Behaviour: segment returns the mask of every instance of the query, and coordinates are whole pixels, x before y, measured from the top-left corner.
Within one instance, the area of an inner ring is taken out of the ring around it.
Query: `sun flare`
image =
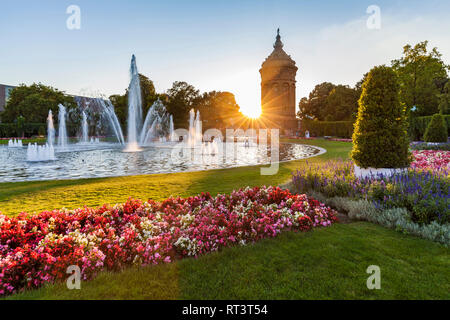
[[[241,109],[241,111],[245,116],[249,118],[256,119],[260,117],[261,115],[261,108],[256,107],[252,107],[254,108]]]

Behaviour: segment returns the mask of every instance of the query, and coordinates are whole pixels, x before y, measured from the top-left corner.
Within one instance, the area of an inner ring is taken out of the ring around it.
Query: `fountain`
[[[202,132],[202,125],[200,117],[200,113],[197,109],[197,113],[196,114],[194,109],[191,109],[189,113],[190,116],[189,121],[188,142],[188,146],[192,148],[201,146],[202,142],[203,135]]]
[[[155,139],[161,142],[167,142],[167,136],[172,137],[173,135],[173,120],[167,112],[166,108],[159,99],[155,101],[149,110],[145,119],[140,136],[140,142],[139,140],[141,146],[147,145]]]
[[[23,147],[22,140],[18,139],[10,139],[8,142],[8,147],[11,148],[19,148]]]
[[[44,146],[38,146],[36,142],[35,144],[28,144],[27,153],[27,161],[32,162],[56,160],[55,156],[54,151],[53,145],[49,145],[47,142]]]
[[[58,135],[58,147],[62,150],[63,150],[67,149],[68,141],[66,126],[66,109],[64,105],[60,104],[59,105],[59,120],[58,124],[59,128]]]
[[[128,116],[127,145],[125,151],[129,152],[133,152],[140,151],[138,144],[138,133],[141,129],[142,113],[142,102],[141,95],[139,74],[137,68],[135,55],[133,55],[131,60],[130,73],[131,79],[130,84],[128,90]]]
[[[126,144],[125,143],[122,130],[118,119],[116,113],[115,115],[114,107],[111,102],[111,101],[108,100],[106,101],[100,98],[97,98],[97,103],[101,106],[103,110],[103,114],[105,114],[110,124],[114,134],[116,137],[119,143],[124,144]]]
[[[89,142],[88,128],[87,117],[86,113],[84,110],[82,113],[82,133],[81,140],[80,142],[85,144]]]
[[[55,135],[55,131],[54,127],[52,111],[50,109],[49,112],[47,120],[47,142],[49,146],[53,146],[54,145]]]
[[[177,141],[176,136],[174,131],[174,127],[173,116],[171,115],[170,114],[169,131],[169,136],[170,142],[175,142]]]
[[[195,139],[196,146],[198,146],[202,144],[202,136],[203,138],[202,129],[202,124],[199,110],[197,110],[197,112],[195,122]]]

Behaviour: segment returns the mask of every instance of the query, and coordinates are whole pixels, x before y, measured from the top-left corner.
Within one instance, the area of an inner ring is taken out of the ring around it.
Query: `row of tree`
[[[158,98],[162,101],[166,107],[168,112],[173,115],[175,128],[186,128],[188,125],[189,115],[189,111],[193,108],[200,111],[204,128],[223,128],[236,125],[244,118],[236,101],[234,94],[222,91],[213,91],[201,93],[194,86],[182,81],[177,81],[173,83],[172,87],[164,93],[157,93],[153,83],[148,77],[140,74],[140,81],[143,110],[145,115],[151,106]],[[128,92],[122,95],[113,95],[109,97],[114,106],[120,122],[124,125],[126,121],[127,114]]]
[[[153,82],[147,77],[140,74],[140,83],[142,99],[143,114],[145,115],[154,102],[159,99],[165,104],[169,113],[173,115],[175,128],[187,128],[190,109],[194,108],[201,112],[204,128],[226,128],[242,122],[243,116],[233,94],[229,92],[215,91],[202,93],[193,86],[185,82],[178,81],[174,82],[171,88],[163,93],[157,93]],[[45,123],[50,109],[56,114],[58,104],[65,104],[72,123],[77,123],[80,119],[79,109],[73,97],[69,96],[58,90],[42,84],[34,84],[30,86],[22,85],[12,90],[5,109],[0,115],[2,123],[15,123],[19,119],[28,123]],[[127,89],[123,95],[116,94],[109,97],[115,107],[115,111],[122,126],[126,126],[128,107],[128,94]]]
[[[442,56],[435,47],[430,52],[427,48],[428,40],[412,46],[407,44],[403,49],[403,56],[391,62],[391,66],[398,79],[400,101],[413,116],[425,116],[432,115],[438,112],[445,114],[450,113],[450,83],[448,73],[450,66],[445,64],[442,60]],[[354,87],[343,85],[336,85],[326,82],[317,85],[307,98],[300,99],[298,116],[302,119],[316,119],[322,121],[329,121],[356,120],[358,104],[362,91],[361,87],[367,77],[367,73]]]

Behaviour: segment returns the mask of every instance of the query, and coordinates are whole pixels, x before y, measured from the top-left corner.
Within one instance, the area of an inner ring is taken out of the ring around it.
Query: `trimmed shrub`
[[[443,116],[440,114],[436,114],[434,115],[433,115],[431,120],[425,132],[424,136],[424,140],[427,142],[447,142],[447,126]]]
[[[409,129],[408,127],[409,134],[412,140],[417,141],[422,140],[426,129],[431,121],[432,117],[433,116],[425,116],[423,117],[411,117],[409,120]],[[450,115],[443,115],[444,121],[446,122],[447,130],[447,135],[450,136]]]
[[[384,66],[379,66],[373,68],[369,73],[363,85],[359,105],[358,114],[353,135],[353,149],[351,155],[355,163],[362,168],[399,168],[406,167],[410,164],[409,147],[409,142],[407,134],[407,122],[405,110],[400,104],[398,95],[399,87],[396,74],[391,68]]]
[[[326,136],[333,136],[343,138],[351,138],[353,130],[353,121],[322,121],[303,119],[301,125],[302,129],[301,131],[303,136],[306,130],[308,130],[311,136],[319,137]]]
[[[0,123],[0,138],[18,137],[23,135],[26,137],[31,137],[37,135],[38,135],[40,130],[44,129],[44,133],[45,135],[46,128],[46,124],[36,123],[24,123],[22,128],[20,132],[15,123]]]

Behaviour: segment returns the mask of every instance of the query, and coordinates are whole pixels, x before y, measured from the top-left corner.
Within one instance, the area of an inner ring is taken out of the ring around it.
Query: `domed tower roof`
[[[283,49],[283,44],[281,40],[280,31],[278,27],[277,32],[276,40],[273,46],[274,50],[272,52],[265,60],[262,64],[262,68],[269,67],[277,67],[288,66],[295,67],[295,62]]]

